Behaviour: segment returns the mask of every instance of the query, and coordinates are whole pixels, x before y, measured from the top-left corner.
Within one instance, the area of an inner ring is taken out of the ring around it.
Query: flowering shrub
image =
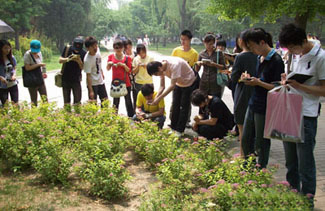
[[[130,177],[124,165],[123,154],[128,150],[133,150],[150,165],[161,182],[155,190],[144,198],[140,210],[259,210],[263,209],[274,210],[307,210],[309,205],[306,198],[289,189],[287,181],[276,185],[273,181],[272,174],[275,168],[263,169],[255,165],[255,158],[251,157],[248,161],[244,161],[237,156],[231,158],[224,150],[225,142],[221,140],[208,141],[202,137],[193,139],[187,138],[181,139],[172,134],[167,129],[159,130],[153,122],[131,123],[128,118],[116,115],[114,110],[106,105],[102,108],[93,104],[82,105],[75,114],[62,109],[56,109],[54,104],[42,104],[37,107],[29,108],[25,103],[18,107],[10,106],[0,111],[0,158],[7,168],[15,172],[32,168],[41,175],[41,179],[45,182],[66,185],[70,184],[72,174],[86,185],[90,194],[110,200],[114,198],[120,198],[126,196],[127,190],[124,184]]]

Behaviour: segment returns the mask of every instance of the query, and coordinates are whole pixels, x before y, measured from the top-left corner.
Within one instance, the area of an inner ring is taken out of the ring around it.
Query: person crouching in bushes
[[[152,102],[156,97],[158,92],[154,91],[154,88],[152,84],[146,84],[141,87],[141,91],[138,93],[136,105],[136,113],[132,119],[136,121],[144,119],[150,119],[155,122],[158,122],[158,126],[161,130],[163,126],[166,119],[165,114],[165,108],[164,99],[160,100],[159,104],[157,105],[149,105],[148,103]]]
[[[203,136],[209,140],[216,138],[222,139],[227,133],[227,132],[233,128],[235,124],[233,115],[225,104],[220,98],[216,96],[208,95],[201,90],[198,89],[192,92],[191,100],[192,104],[199,107],[199,115],[195,116],[194,120],[195,122],[193,126],[193,130],[198,132],[199,135]]]

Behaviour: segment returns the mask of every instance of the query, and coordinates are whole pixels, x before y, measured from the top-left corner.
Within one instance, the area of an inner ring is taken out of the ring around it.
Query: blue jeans
[[[248,107],[246,113],[243,127],[242,146],[245,158],[254,153],[256,153],[258,157],[258,164],[260,164],[261,168],[266,168],[269,158],[270,146],[271,144],[269,139],[267,139],[263,138],[264,134],[265,116],[264,114],[260,114],[252,111],[250,107]]]
[[[315,137],[317,132],[317,117],[304,117],[304,130],[305,136],[304,143],[299,143],[283,142],[285,153],[287,173],[286,176],[287,181],[289,182],[291,186],[304,194],[308,194],[309,193],[315,195],[316,189],[316,167],[314,155],[313,153],[316,141]]]

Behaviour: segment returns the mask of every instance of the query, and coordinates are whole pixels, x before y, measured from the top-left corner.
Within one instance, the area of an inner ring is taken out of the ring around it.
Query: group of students
[[[283,59],[274,49],[271,35],[261,28],[248,29],[240,33],[237,39],[236,54],[229,54],[225,51],[226,43],[216,39],[214,35],[209,32],[203,39],[205,49],[199,53],[191,47],[192,33],[185,29],[180,36],[181,46],[175,48],[170,56],[162,57],[161,61],[156,61],[148,55],[146,46],[140,43],[136,47],[136,53],[132,49],[132,42],[128,40],[122,41],[118,39],[113,42],[114,53],[108,56],[107,67],[108,71],[112,70],[112,80],[118,79],[125,81],[128,93],[125,97],[125,104],[127,111],[127,115],[135,120],[149,119],[158,122],[159,129],[163,127],[166,117],[164,99],[171,91],[173,94],[170,115],[170,128],[179,135],[183,134],[191,115],[191,104],[199,107],[199,114],[194,117],[192,129],[208,139],[222,138],[237,124],[241,146],[241,154],[244,159],[253,154],[258,156],[257,162],[262,169],[267,167],[270,150],[270,140],[263,137],[264,132],[267,97],[268,91],[274,88],[280,80],[283,85],[288,83],[293,87],[303,96],[304,136],[303,143],[296,143],[284,142],[284,148],[287,170],[287,179],[291,186],[304,194],[310,194],[315,195],[316,183],[316,167],[313,153],[317,128],[317,119],[319,112],[319,96],[325,96],[325,53],[319,42],[309,41],[304,30],[293,24],[288,24],[282,28],[279,37],[280,46],[287,48],[290,53],[294,54],[296,59],[291,63],[292,71],[313,76],[302,84],[294,80],[286,80],[286,75]],[[92,35],[84,40],[78,37],[74,40],[72,46],[66,46],[62,53],[59,62],[65,65],[62,71],[62,88],[65,107],[70,107],[72,91],[75,106],[81,103],[81,70],[86,71],[89,100],[97,100],[98,96],[101,101],[108,99],[101,62],[101,57],[98,47],[98,42]],[[18,103],[18,91],[15,68],[16,62],[11,52],[10,42],[0,40],[0,97],[2,104],[6,103],[9,93],[13,102]],[[24,66],[27,71],[31,71],[38,67],[43,68],[42,77],[47,78],[45,65],[42,61],[41,44],[39,40],[33,40],[30,44],[31,49],[24,54]],[[232,90],[234,101],[234,115],[230,111],[221,99],[226,85]],[[44,83],[40,86],[28,88],[33,103],[37,106],[37,92],[46,97],[46,88]],[[155,92],[152,76],[160,77],[160,88]],[[120,98],[113,98],[113,105],[118,112]],[[165,87],[165,76],[171,79],[169,87]],[[82,49],[84,44],[88,52]]]

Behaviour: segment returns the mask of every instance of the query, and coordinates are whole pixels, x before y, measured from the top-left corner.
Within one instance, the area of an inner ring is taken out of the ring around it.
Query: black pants
[[[103,101],[108,99],[108,97],[106,89],[105,84],[101,84],[103,85],[98,85],[92,86],[92,87],[94,94],[94,100],[97,101],[97,96],[99,96],[99,98],[101,101],[102,103]],[[90,97],[89,98],[90,100]]]
[[[5,104],[8,99],[10,93],[10,95],[11,101],[15,103],[18,103],[19,98],[18,85],[17,85],[10,87],[6,89],[0,89],[0,100],[3,106]]]
[[[37,98],[38,98],[37,94],[38,92],[43,100],[45,97],[45,101],[47,101],[47,92],[46,87],[44,82],[44,84],[37,87],[30,87],[28,88],[30,95],[32,104],[33,103],[36,107],[37,105]]]
[[[212,139],[217,138],[221,139],[227,134],[227,130],[222,124],[218,124],[217,122],[217,124],[213,126],[207,125],[199,125],[198,130],[199,135],[200,135],[208,139],[209,140],[214,140]]]
[[[125,101],[125,105],[127,109],[128,118],[129,117],[133,117],[135,113],[133,107],[131,99],[131,87],[127,87],[128,94],[125,97],[124,95]],[[113,103],[114,107],[117,109],[117,113],[118,111],[119,105],[120,99],[121,98],[113,98]]]
[[[74,105],[79,104],[80,104],[82,96],[81,86],[80,82],[76,82],[78,83],[65,83],[62,88],[63,92],[64,104],[70,104],[71,102],[71,92],[72,90],[74,100],[73,103]]]

